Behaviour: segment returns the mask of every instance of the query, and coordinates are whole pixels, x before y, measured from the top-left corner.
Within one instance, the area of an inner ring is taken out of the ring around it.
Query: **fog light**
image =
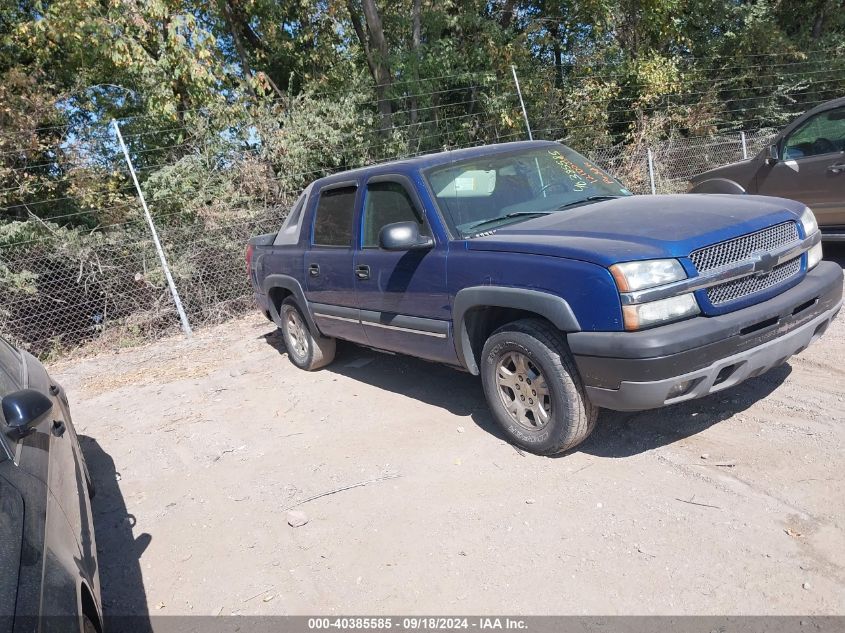
[[[688,393],[691,389],[695,382],[695,380],[689,380],[677,384],[671,388],[667,395],[667,400],[679,397]]]

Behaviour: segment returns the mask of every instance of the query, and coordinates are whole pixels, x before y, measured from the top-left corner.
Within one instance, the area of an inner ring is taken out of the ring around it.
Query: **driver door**
[[[422,204],[410,179],[398,174],[372,177],[367,181],[360,234],[360,247],[356,256],[356,273],[355,284],[362,325],[370,345],[379,349],[405,353],[435,361],[454,362],[454,350],[449,327],[449,304],[446,282],[446,266],[447,246],[432,229],[425,217]],[[405,221],[418,222],[421,235],[433,237],[435,242],[433,248],[423,250],[387,251],[379,247],[379,234],[385,225]]]
[[[763,169],[758,176],[758,194],[795,199],[809,206],[814,212],[821,226],[845,226],[845,108],[839,107],[815,115],[787,136],[780,147],[781,160],[767,169]]]

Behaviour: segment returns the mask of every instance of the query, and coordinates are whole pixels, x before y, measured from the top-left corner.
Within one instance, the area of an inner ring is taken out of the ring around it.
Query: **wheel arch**
[[[722,177],[717,177],[704,180],[696,184],[690,189],[689,193],[708,194],[734,194],[738,195],[747,193],[745,188],[736,181]]]
[[[83,582],[80,586],[80,600],[81,614],[89,619],[95,627],[98,633],[102,633],[103,627],[102,617],[95,601],[92,593],[87,584]]]
[[[456,294],[453,304],[453,328],[455,345],[458,359],[471,374],[479,375],[478,363],[484,343],[492,332],[505,324],[522,318],[537,317],[544,318],[564,333],[581,331],[578,320],[568,303],[559,296],[538,290],[510,287],[478,286],[463,289]]]
[[[312,333],[319,333],[300,283],[294,277],[280,274],[271,274],[266,277],[262,284],[262,289],[268,298],[268,308],[271,320],[280,328],[282,323],[279,311],[283,300],[289,296],[293,296],[302,312]]]

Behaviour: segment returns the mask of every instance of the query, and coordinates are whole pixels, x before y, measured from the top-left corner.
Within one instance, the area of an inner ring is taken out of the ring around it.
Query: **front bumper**
[[[731,387],[748,378],[758,376],[803,350],[824,333],[842,305],[843,275],[841,267],[831,262],[821,262],[796,286],[769,300],[742,310],[715,317],[700,317],[640,332],[582,332],[569,334],[568,341],[589,397],[596,406],[622,411],[651,409],[704,396]]]

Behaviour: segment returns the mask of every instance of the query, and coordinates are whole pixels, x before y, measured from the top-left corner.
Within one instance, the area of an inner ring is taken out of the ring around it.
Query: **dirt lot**
[[[477,378],[442,367],[344,345],[332,366],[312,375],[293,368],[273,327],[258,315],[198,333],[190,343],[178,337],[144,347],[52,367],[66,387],[98,490],[94,510],[107,614],[501,613],[544,614],[845,614],[845,317],[840,317],[821,343],[767,375],[707,399],[654,412],[627,414],[603,412],[594,436],[573,453],[554,459],[521,454],[502,440],[491,423]],[[302,504],[310,522],[296,529],[286,524],[287,507],[314,495],[365,481],[373,482]],[[842,264],[845,249],[828,250]]]

